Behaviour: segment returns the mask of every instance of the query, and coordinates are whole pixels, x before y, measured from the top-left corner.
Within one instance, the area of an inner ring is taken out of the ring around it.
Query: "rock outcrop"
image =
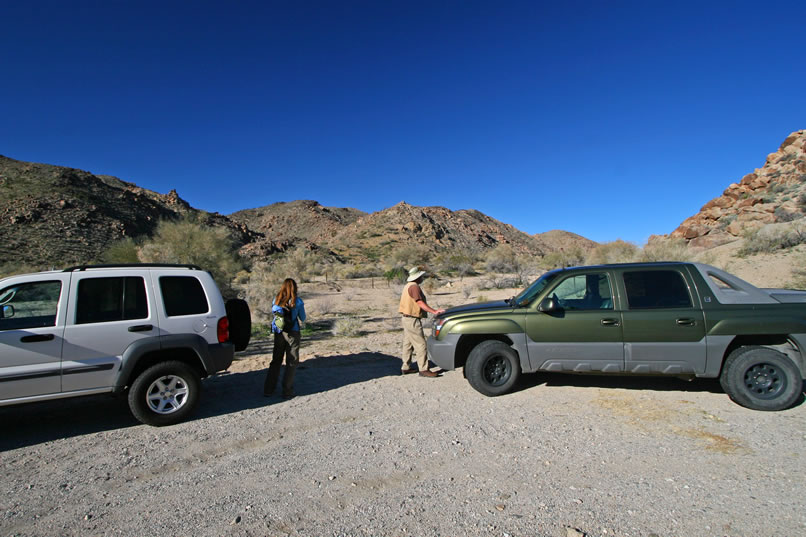
[[[777,152],[769,154],[763,167],[746,175],[739,181],[730,185],[721,195],[705,204],[698,213],[686,219],[670,236],[688,240],[690,246],[708,248],[736,240],[746,231],[760,228],[766,224],[792,221],[803,217],[806,210],[806,130],[799,130],[789,135],[781,145]]]

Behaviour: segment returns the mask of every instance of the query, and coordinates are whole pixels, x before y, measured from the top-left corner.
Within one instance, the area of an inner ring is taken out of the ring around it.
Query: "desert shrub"
[[[388,282],[393,283],[405,283],[408,277],[408,272],[405,268],[401,267],[396,267],[391,269],[384,272],[383,276]]]
[[[781,207],[777,207],[774,211],[774,215],[777,222],[789,222],[798,219],[803,216],[789,211]]]
[[[793,278],[787,285],[787,287],[794,289],[806,290],[806,268],[802,268],[806,265],[806,257],[802,257],[800,261],[797,265],[799,268],[794,269],[792,273]]]
[[[600,244],[590,251],[586,258],[586,263],[591,264],[607,264],[629,262],[633,260],[638,252],[638,247],[634,244],[618,239],[618,240]]]
[[[426,263],[429,257],[429,252],[425,247],[418,245],[408,245],[396,249],[392,252],[391,259],[391,268],[400,267],[408,267],[415,266]]]
[[[336,320],[333,325],[332,331],[335,336],[342,337],[359,337],[362,333],[361,329],[364,322],[360,318],[352,317],[345,317]]]
[[[449,255],[444,254],[440,255],[435,258],[435,265],[439,268],[440,272],[459,275],[460,277],[476,275],[477,274],[474,268],[475,264],[479,259],[471,253],[462,253],[458,254],[454,253]]]
[[[476,300],[476,302],[481,303],[489,301],[489,300],[486,296],[482,295],[479,295]]]
[[[468,300],[472,294],[474,290],[474,288],[470,286],[465,286],[462,290],[462,295],[466,301],[467,300]]]
[[[272,278],[276,284],[280,284],[285,278],[292,278],[299,283],[311,281],[315,276],[323,274],[327,266],[324,256],[316,252],[307,249],[303,247],[298,247],[282,254],[273,256],[270,262],[270,270],[273,274]]]
[[[252,267],[252,271],[242,278],[238,279],[237,287],[240,293],[249,305],[252,312],[253,318],[270,319],[271,309],[273,302],[282,280],[278,281],[272,270],[272,267],[266,263],[257,263]]]
[[[341,274],[343,278],[348,279],[379,277],[383,275],[383,272],[379,266],[367,264],[358,264],[356,265],[347,265],[342,268]]]
[[[134,239],[128,237],[112,243],[102,255],[102,262],[110,264],[118,264],[139,263],[140,259],[138,255],[138,246]]]
[[[632,260],[642,262],[675,261],[691,261],[694,257],[687,245],[685,239],[679,238],[654,238],[650,242],[637,252]]]
[[[0,278],[3,278],[15,275],[38,272],[46,269],[49,267],[37,266],[24,263],[19,263],[9,262],[7,263],[0,264]]]
[[[211,273],[225,297],[234,296],[232,284],[234,277],[244,266],[237,254],[236,248],[228,230],[220,227],[210,227],[188,219],[180,221],[160,221],[153,237],[145,241],[137,250],[137,255],[140,262],[149,263],[172,263],[195,264]],[[123,246],[124,251],[129,246]]]
[[[510,273],[516,271],[518,264],[518,259],[514,251],[510,245],[502,244],[487,253],[485,260],[485,266],[488,271],[499,273]]]
[[[481,289],[504,289],[516,287],[520,285],[517,278],[498,275],[491,275],[482,282]]]
[[[768,225],[758,229],[749,231],[745,233],[742,246],[737,253],[740,257],[744,257],[761,253],[771,253],[779,250],[791,248],[800,244],[806,243],[806,228],[802,225],[787,226],[775,225]]]
[[[322,299],[317,302],[315,310],[319,316],[324,316],[334,312],[335,310],[335,304],[334,300],[328,297]]]
[[[579,247],[566,250],[557,251],[546,255],[541,259],[540,264],[542,267],[549,270],[557,268],[562,268],[581,265],[585,263],[586,253]]]

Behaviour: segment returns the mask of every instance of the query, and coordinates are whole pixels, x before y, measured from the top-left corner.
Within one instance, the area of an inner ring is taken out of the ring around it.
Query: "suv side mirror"
[[[3,305],[1,309],[0,310],[0,319],[3,318],[9,318],[14,316],[15,312],[14,307],[11,305]]]
[[[544,313],[549,313],[557,311],[562,309],[557,302],[553,297],[549,297],[542,300],[538,306],[538,310]]]

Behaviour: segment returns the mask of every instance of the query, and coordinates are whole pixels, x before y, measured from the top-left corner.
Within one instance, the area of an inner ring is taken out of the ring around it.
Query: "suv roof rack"
[[[70,267],[63,269],[63,272],[83,271],[88,269],[101,268],[141,268],[150,267],[173,268],[186,268],[192,270],[202,270],[199,266],[191,264],[150,263],[131,263],[127,264],[107,264],[85,265],[79,265]]]

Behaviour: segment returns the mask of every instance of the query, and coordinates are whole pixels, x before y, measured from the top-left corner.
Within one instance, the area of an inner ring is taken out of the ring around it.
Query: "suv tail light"
[[[229,322],[227,317],[223,317],[218,321],[217,328],[217,336],[219,343],[224,343],[230,340],[229,330]]]

